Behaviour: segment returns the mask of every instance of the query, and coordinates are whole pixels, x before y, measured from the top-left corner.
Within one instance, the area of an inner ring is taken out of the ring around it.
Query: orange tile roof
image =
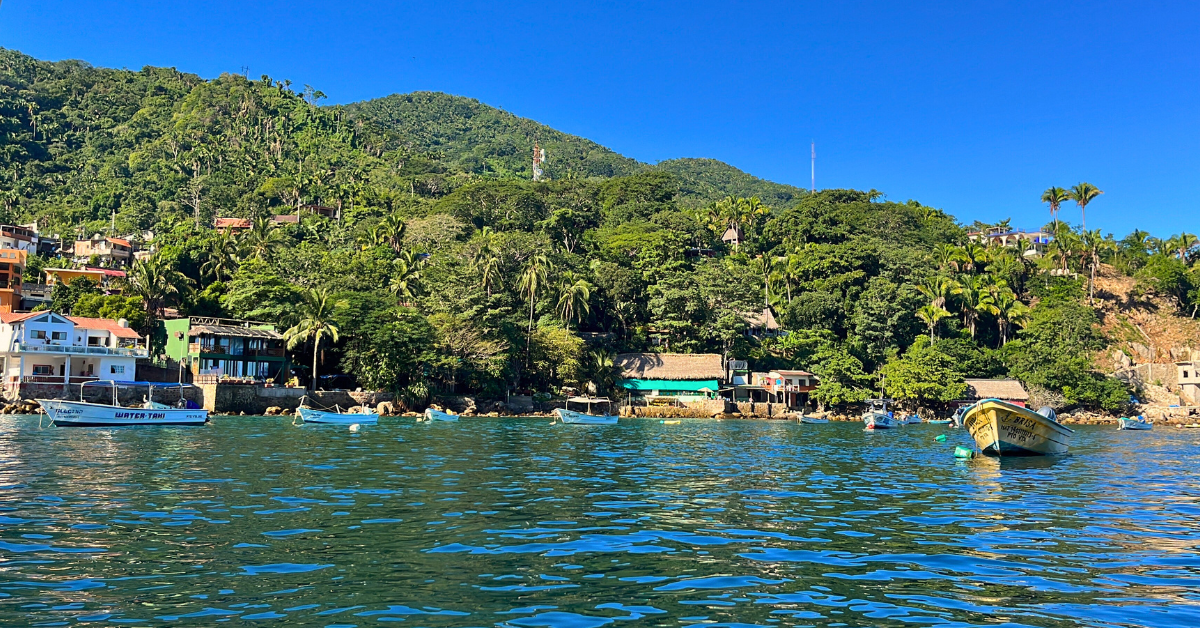
[[[115,336],[122,338],[140,338],[140,335],[135,331],[127,327],[123,327],[118,324],[116,320],[98,318],[67,316],[77,327],[87,329],[107,331]]]
[[[10,324],[15,322],[19,322],[38,315],[45,313],[45,312],[40,311],[38,312],[14,313],[0,313],[0,323]]]
[[[131,243],[127,240],[118,238],[106,238],[109,242],[127,247],[132,247]]]

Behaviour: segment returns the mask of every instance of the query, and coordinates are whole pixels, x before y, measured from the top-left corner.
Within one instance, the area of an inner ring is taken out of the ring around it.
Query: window
[[[110,365],[111,374],[125,374],[125,365]]]
[[[60,331],[52,332],[51,337],[52,340],[67,340],[67,333]]]
[[[1182,375],[1183,375],[1183,379],[1187,379],[1189,376],[1189,372],[1185,370]]]
[[[46,331],[44,330],[31,330],[31,334],[33,339],[37,339],[44,340],[47,338]]]
[[[33,365],[33,375],[52,375],[52,365]]]

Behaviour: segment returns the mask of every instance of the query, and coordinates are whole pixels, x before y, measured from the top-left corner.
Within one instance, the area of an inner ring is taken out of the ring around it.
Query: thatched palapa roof
[[[622,377],[626,379],[685,380],[701,380],[722,379],[724,375],[720,354],[680,354],[658,353],[627,353],[616,356],[615,365],[622,370]]]
[[[1029,400],[1029,394],[1018,380],[1010,379],[966,379],[965,382],[968,387],[965,400],[995,399],[1017,401],[1025,401]]]

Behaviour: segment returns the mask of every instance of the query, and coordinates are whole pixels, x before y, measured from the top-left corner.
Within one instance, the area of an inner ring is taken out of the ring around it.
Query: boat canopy
[[[573,397],[572,397],[567,399],[568,402],[591,404],[594,403],[611,403],[611,400],[604,398]]]
[[[667,380],[645,379],[622,379],[617,382],[620,387],[627,390],[638,391],[659,390],[689,392],[703,392],[707,389],[711,392],[720,388],[718,380]]]

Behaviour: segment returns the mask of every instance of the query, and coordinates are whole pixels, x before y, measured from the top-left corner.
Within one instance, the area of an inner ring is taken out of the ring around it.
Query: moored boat
[[[355,424],[377,424],[379,417],[377,413],[369,411],[365,408],[357,408],[352,411],[342,412],[338,411],[333,412],[314,409],[302,406],[297,409],[297,414],[303,423],[348,425]]]
[[[963,412],[963,423],[975,441],[977,446],[984,454],[996,456],[1022,456],[1055,455],[1068,453],[1074,431],[1059,423],[1053,409],[1046,407],[1038,412],[996,399],[984,399],[970,406]]]
[[[68,427],[95,427],[149,425],[174,425],[178,426],[203,425],[208,421],[208,411],[203,409],[171,408],[128,408],[120,406],[84,402],[38,399],[37,402],[50,418],[55,426]]]
[[[454,422],[459,420],[459,415],[457,415],[439,410],[430,407],[425,410],[423,417],[426,422],[442,421],[447,422]]]
[[[606,398],[572,397],[567,400],[564,408],[558,408],[553,411],[553,415],[561,422],[565,424],[608,425],[618,424],[618,416],[611,414],[611,401]],[[571,403],[584,406],[584,411],[571,410]],[[598,405],[604,406],[604,410],[600,413],[594,408]]]
[[[180,405],[176,407],[152,401],[154,385],[144,382],[116,382],[109,379],[84,383],[80,388],[80,401],[37,399],[36,401],[49,417],[53,425],[63,427],[103,427],[151,425],[192,426],[208,423],[208,410],[186,406],[195,405],[184,400],[181,392]],[[118,389],[135,387],[148,386],[150,391],[141,407],[124,407],[118,404]],[[90,386],[112,386],[113,404],[87,403],[82,400],[84,389]]]
[[[948,425],[952,423],[952,419],[933,419],[924,422],[927,424],[934,425]]]
[[[892,429],[897,427],[897,423],[892,413],[887,410],[887,400],[883,399],[873,399],[868,401],[868,408],[861,417],[866,425],[864,429],[867,431],[871,431],[883,429]]]
[[[1132,417],[1120,418],[1118,422],[1118,430],[1152,430],[1153,426],[1152,422],[1145,419],[1144,416],[1138,416],[1136,417]]]
[[[830,419],[824,418],[812,417],[808,416],[801,415],[798,420],[800,424],[828,424]]]

